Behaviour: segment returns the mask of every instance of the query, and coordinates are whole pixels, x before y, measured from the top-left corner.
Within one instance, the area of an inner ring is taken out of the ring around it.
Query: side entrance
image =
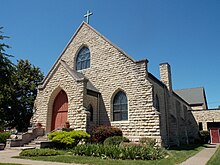
[[[52,122],[51,125],[51,131],[55,129],[62,128],[63,128],[65,124],[68,119],[68,100],[67,95],[65,91],[61,90],[56,97],[53,104]]]
[[[210,128],[211,144],[212,143],[220,143],[219,130],[219,128]]]
[[[207,127],[210,132],[210,135],[211,143],[220,143],[220,131],[219,133],[220,129],[220,122],[207,122]]]

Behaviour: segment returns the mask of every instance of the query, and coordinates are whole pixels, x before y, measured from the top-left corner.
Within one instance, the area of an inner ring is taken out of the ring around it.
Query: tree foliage
[[[6,119],[6,112],[9,110],[10,106],[12,90],[11,87],[13,85],[12,80],[12,76],[14,73],[14,66],[12,62],[10,61],[9,57],[12,57],[9,55],[5,53],[6,49],[10,47],[4,43],[3,40],[8,37],[3,35],[2,28],[1,26],[0,31],[0,129],[4,128],[4,127],[6,124],[5,117]]]
[[[17,64],[13,64],[9,58],[13,57],[5,53],[5,49],[10,47],[3,43],[0,44],[0,127],[10,127],[8,128],[16,127],[20,131],[26,130],[29,125],[30,120],[33,114],[33,110],[32,110],[35,98],[37,94],[37,86],[43,78],[43,75],[39,68],[34,66],[27,60],[21,60],[17,61]],[[0,35],[0,41],[3,42],[3,39],[8,38],[2,35],[1,36],[2,32]]]
[[[19,60],[16,66],[15,67],[15,75],[14,73],[13,78],[14,86],[13,84],[14,89],[13,94],[15,101],[13,105],[11,108],[12,111],[17,113],[17,116],[14,117],[13,123],[11,123],[11,125],[15,125],[19,130],[26,129],[29,125],[30,120],[33,114],[33,111],[34,101],[36,97],[37,93],[37,85],[42,81],[43,77],[43,75],[39,68],[33,65],[27,60]]]

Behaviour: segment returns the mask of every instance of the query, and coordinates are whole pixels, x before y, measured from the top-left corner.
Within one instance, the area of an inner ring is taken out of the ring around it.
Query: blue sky
[[[4,27],[3,32],[11,38],[4,41],[12,47],[7,52],[15,56],[12,60],[27,59],[36,66],[40,67],[46,75],[60,54],[75,31],[84,19],[83,16],[87,10],[91,10],[94,14],[90,19],[90,25],[122,49],[133,58],[137,60],[147,58],[149,61],[149,71],[159,78],[159,63],[168,62],[172,67],[173,88],[178,89],[198,87],[205,87],[209,108],[214,108],[220,105],[220,89],[219,85],[220,79],[220,71],[219,67],[220,57],[220,0],[104,0],[18,0],[1,0],[1,5],[0,26]]]

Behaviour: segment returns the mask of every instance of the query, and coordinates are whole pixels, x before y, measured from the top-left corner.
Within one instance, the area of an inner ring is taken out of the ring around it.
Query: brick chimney
[[[171,69],[169,64],[167,63],[161,63],[160,66],[160,79],[167,87],[169,91],[172,91],[172,84],[171,73]]]

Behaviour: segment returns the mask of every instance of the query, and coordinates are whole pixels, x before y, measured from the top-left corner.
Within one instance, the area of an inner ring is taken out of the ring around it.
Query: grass
[[[109,165],[135,165],[168,165],[166,164],[173,165],[183,162],[185,160],[194,155],[204,148],[203,146],[195,145],[188,145],[190,146],[186,146],[175,148],[168,149],[169,157],[164,159],[158,160],[132,160],[121,160],[103,159],[94,157],[78,156],[71,156],[69,152],[65,155],[51,156],[29,157],[18,157],[20,158],[36,160],[51,161],[55,162],[72,163],[86,164],[93,165],[104,165],[102,164]]]
[[[207,163],[207,165],[219,165],[220,161],[220,147],[218,147],[218,148],[214,154],[211,158]]]
[[[180,147],[176,147],[170,148],[169,152],[171,155],[171,161],[173,161],[176,165],[176,163],[180,163],[191,157],[196,154],[203,149],[204,149],[204,146],[202,145],[196,144],[192,144],[190,145],[185,145]]]

